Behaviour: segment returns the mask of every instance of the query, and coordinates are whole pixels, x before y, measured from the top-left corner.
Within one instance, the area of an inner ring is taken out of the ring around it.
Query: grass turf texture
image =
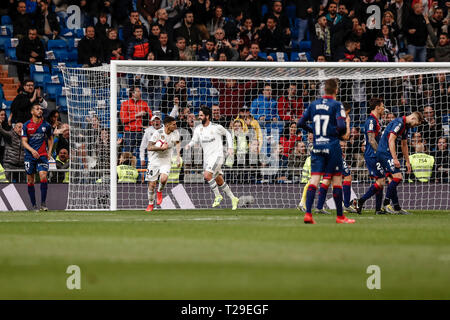
[[[450,211],[416,212],[410,216],[376,216],[368,212],[356,217],[357,225],[336,225],[334,216],[314,215],[318,225],[303,225],[302,216],[297,210],[198,210],[192,211],[155,211],[151,214],[137,211],[103,212],[14,212],[0,213],[0,298],[69,299],[339,299],[450,299]],[[66,289],[67,267],[73,264],[81,267],[81,290]],[[365,284],[370,275],[365,272],[369,265],[378,265],[381,269],[381,290],[369,290]]]

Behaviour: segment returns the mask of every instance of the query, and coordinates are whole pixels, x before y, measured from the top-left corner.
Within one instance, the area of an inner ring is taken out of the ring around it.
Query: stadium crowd
[[[52,152],[56,168],[67,169],[70,161],[69,124],[61,122],[59,110],[49,110],[43,89],[28,79],[29,66],[37,63],[50,64],[45,54],[47,41],[58,39],[67,40],[62,32],[67,27],[68,5],[79,5],[84,34],[77,46],[77,64],[86,67],[93,67],[115,60],[253,61],[337,61],[341,62],[434,61],[450,61],[449,25],[450,21],[450,1],[407,0],[257,1],[246,0],[234,1],[207,0],[121,1],[18,1],[2,1],[0,15],[11,17],[14,37],[18,38],[17,59],[28,64],[17,63],[17,71],[22,84],[11,106],[10,116],[0,111],[0,163],[4,169],[23,169],[23,147],[20,140],[20,126],[31,117],[29,111],[34,103],[40,103],[47,120],[54,129],[55,143]],[[297,127],[297,122],[310,102],[324,94],[321,81],[271,82],[211,79],[211,87],[216,90],[218,99],[212,103],[213,122],[221,124],[232,133],[235,154],[233,168],[257,168],[269,166],[270,154],[278,147],[280,165],[283,169],[277,177],[278,181],[295,180],[288,168],[304,168],[311,146],[311,137]],[[367,179],[364,170],[364,136],[360,128],[368,113],[367,102],[372,97],[382,97],[388,109],[383,120],[384,125],[396,117],[412,111],[422,111],[427,122],[415,131],[410,140],[411,154],[423,154],[433,157],[433,177],[426,181],[447,182],[449,165],[447,132],[443,131],[443,120],[449,113],[450,80],[449,74],[396,77],[374,80],[342,80],[338,100],[350,106],[353,126],[346,153],[349,166],[362,169],[359,180]],[[146,128],[159,127],[165,114],[176,117],[180,128],[191,134],[198,123],[198,108],[189,103],[187,78],[142,77],[128,78],[127,99],[121,103],[119,147],[120,165],[137,168],[145,168],[145,158],[139,150]],[[92,115],[89,124],[93,136],[77,152],[87,168],[90,154],[108,154],[108,133]],[[237,169],[234,178],[240,181],[253,181],[258,178]],[[53,182],[68,182],[66,173],[59,173],[51,178]],[[193,159],[183,159],[184,163],[180,178]],[[12,171],[4,178],[9,181],[19,181]],[[97,168],[108,167],[108,163],[97,162]]]

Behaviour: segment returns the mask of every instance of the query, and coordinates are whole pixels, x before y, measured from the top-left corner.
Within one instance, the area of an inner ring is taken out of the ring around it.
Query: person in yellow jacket
[[[132,154],[131,152],[123,152],[120,157],[119,161],[119,165],[117,168],[118,179],[118,183],[136,183],[139,175],[138,169],[137,171],[136,167],[136,159]]]
[[[171,169],[169,174],[167,183],[179,183],[179,179],[183,163],[182,157],[178,158],[178,156],[176,155],[174,155],[171,160]]]
[[[250,130],[253,130],[256,138],[258,142],[258,150],[260,153],[263,143],[263,136],[261,128],[258,121],[250,114],[250,109],[246,106],[244,106],[240,109],[238,117],[234,120],[238,120],[241,121],[242,125],[242,129],[244,133],[246,133]]]
[[[432,174],[435,160],[434,157],[425,153],[424,150],[417,150],[420,148],[416,148],[417,153],[414,154],[409,157],[410,159],[411,169],[416,179],[411,179],[412,175],[410,175],[408,182],[412,183],[416,180],[423,183],[426,183],[430,181]]]
[[[5,171],[2,165],[0,163],[0,183],[9,183],[9,182],[6,177],[5,172]]]

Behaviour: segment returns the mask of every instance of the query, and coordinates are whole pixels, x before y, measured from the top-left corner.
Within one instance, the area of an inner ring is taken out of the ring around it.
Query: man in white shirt
[[[176,147],[178,166],[181,166],[181,160],[180,153],[181,149],[179,132],[177,130],[177,125],[175,119],[167,115],[164,119],[164,127],[154,132],[148,143],[149,161],[145,179],[149,182],[148,193],[148,197],[149,203],[146,211],[153,211],[154,205],[156,182],[159,177],[159,183],[157,191],[157,200],[156,204],[159,205],[163,202],[162,193],[166,185],[171,168],[171,163],[173,148]]]
[[[220,193],[219,188],[226,193],[232,202],[232,209],[236,210],[239,202],[239,198],[234,196],[230,188],[223,178],[223,172],[221,171],[221,167],[224,161],[223,145],[222,136],[226,136],[229,156],[232,156],[233,152],[231,134],[222,126],[217,124],[211,123],[212,113],[210,109],[206,107],[202,107],[199,113],[199,118],[203,123],[195,128],[192,140],[186,145],[185,149],[187,150],[196,144],[200,144],[203,150],[204,172],[204,177],[208,182],[211,189],[214,193],[215,199],[212,207],[217,207],[223,199],[222,195]]]
[[[151,119],[151,126],[145,129],[144,135],[140,146],[140,160],[141,166],[143,169],[146,165],[145,156],[150,139],[155,131],[159,130],[162,127],[160,115],[156,114],[154,114]]]

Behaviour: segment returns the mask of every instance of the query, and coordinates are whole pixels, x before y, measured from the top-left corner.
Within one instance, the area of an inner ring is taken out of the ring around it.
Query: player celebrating
[[[49,167],[48,161],[51,156],[51,152],[53,145],[52,127],[49,123],[43,120],[43,112],[40,104],[33,104],[31,111],[32,118],[23,124],[22,135],[22,141],[25,151],[24,163],[27,176],[28,192],[33,209],[33,210],[37,211],[34,182],[35,182],[35,173],[38,172],[40,180],[41,202],[40,211],[48,211],[46,203],[48,184],[47,174]]]
[[[315,224],[311,212],[317,187],[321,175],[330,174],[333,186],[333,197],[336,205],[337,215],[336,223],[354,223],[355,219],[350,219],[345,217],[342,210],[342,173],[343,168],[342,151],[338,140],[346,133],[346,116],[344,108],[342,104],[335,100],[338,90],[338,84],[336,79],[329,79],[325,81],[325,96],[312,102],[305,112],[299,122],[300,127],[314,134],[313,148],[311,152],[311,182],[307,190],[306,212],[304,218],[304,222],[308,224]],[[307,121],[312,121],[312,129],[307,123]]]
[[[228,153],[231,157],[233,153],[232,144],[232,137],[230,133],[220,125],[211,123],[211,119],[212,113],[210,109],[206,107],[202,107],[199,113],[199,117],[202,122],[203,123],[195,128],[192,140],[186,145],[186,151],[195,144],[200,144],[203,150],[204,170],[204,177],[208,182],[211,189],[214,193],[215,197],[212,207],[217,207],[222,202],[223,198],[219,191],[219,188],[225,192],[232,202],[232,210],[236,210],[239,202],[239,198],[234,196],[230,188],[224,180],[221,168],[224,161],[223,152],[223,143],[222,136],[226,135],[228,149]]]
[[[364,156],[367,167],[371,178],[375,179],[375,183],[371,185],[368,191],[359,199],[355,201],[355,204],[358,214],[361,214],[364,203],[371,197],[374,195],[376,196],[376,203],[375,210],[376,214],[385,214],[384,208],[382,208],[383,188],[385,181],[384,172],[380,163],[377,159],[376,151],[377,151],[381,135],[381,128],[379,119],[384,115],[384,104],[382,100],[378,98],[371,98],[369,102],[370,114],[366,120],[364,127],[365,131],[365,140],[366,144]]]
[[[376,154],[377,160],[381,165],[387,175],[391,177],[392,179],[387,188],[386,197],[384,204],[386,207],[386,211],[393,214],[410,214],[406,211],[400,208],[397,192],[397,187],[403,179],[400,169],[401,166],[397,156],[396,147],[396,141],[399,136],[401,139],[401,150],[406,162],[407,173],[411,173],[411,168],[408,151],[407,137],[408,135],[408,129],[420,125],[423,121],[423,115],[419,112],[414,112],[410,115],[397,118],[389,123],[381,137]],[[392,201],[393,207],[388,203]]]
[[[180,141],[180,137],[175,119],[169,115],[164,118],[164,127],[154,132],[148,143],[149,158],[146,179],[149,183],[148,190],[148,197],[149,203],[146,211],[153,211],[154,205],[156,182],[159,177],[159,184],[157,190],[157,199],[156,204],[160,205],[163,199],[162,192],[166,185],[171,168],[171,162],[173,149],[174,145],[176,147],[178,167],[181,165],[181,161],[180,152],[181,148]]]

